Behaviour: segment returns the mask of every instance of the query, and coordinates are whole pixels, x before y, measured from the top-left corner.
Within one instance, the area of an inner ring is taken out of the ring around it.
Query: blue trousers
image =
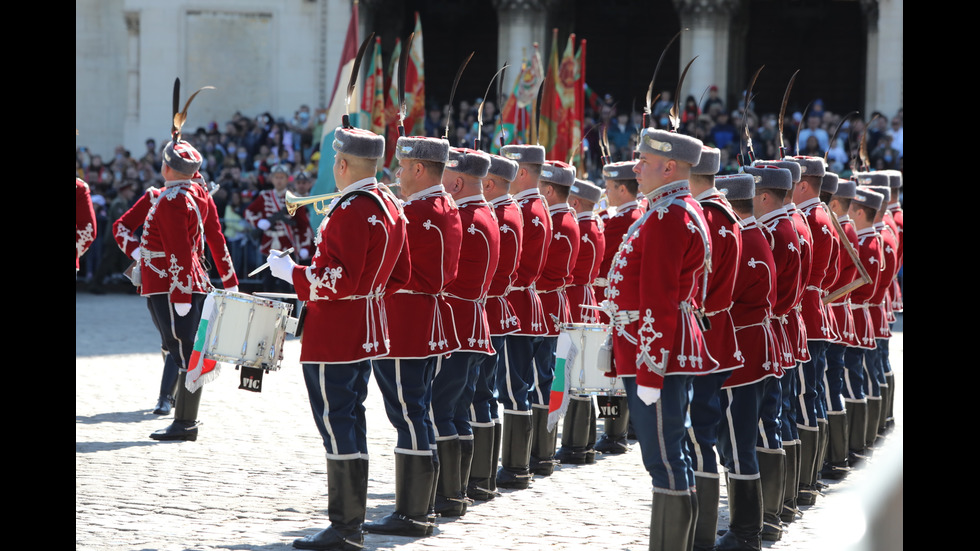
[[[688,495],[695,482],[692,462],[685,445],[685,437],[691,426],[689,407],[693,392],[693,375],[670,375],[664,378],[664,386],[659,400],[649,407],[637,397],[635,377],[622,377],[629,402],[630,417],[640,446],[644,465],[651,477],[654,488],[671,493]]]
[[[827,348],[826,355],[826,367],[824,379],[825,383],[826,404],[826,408],[832,411],[844,411],[843,396],[842,398],[845,370],[844,358],[845,348],[844,344],[830,343]]]
[[[781,418],[782,414],[782,389],[780,379],[773,377],[768,377],[762,381],[763,391],[760,413],[759,429],[757,447],[778,450],[782,448]]]
[[[519,411],[530,411],[529,393],[534,381],[533,348],[533,339],[536,337],[519,335],[507,335],[504,339],[504,347],[497,348],[498,354],[496,381],[499,401],[504,410]]]
[[[478,367],[479,371],[475,381],[474,393],[469,415],[470,422],[480,425],[488,425],[498,418],[498,405],[496,393],[497,365],[501,358],[501,354],[504,349],[506,340],[504,336],[495,336],[490,338],[494,348],[499,353],[492,355],[483,355]]]
[[[748,478],[755,478],[759,473],[757,450],[758,430],[764,391],[764,385],[771,377],[751,384],[722,390],[720,399],[723,409],[723,415],[718,433],[718,453],[725,467],[731,475],[748,475]]]
[[[304,363],[302,367],[310,404],[316,426],[321,436],[329,459],[367,458],[366,420],[364,402],[367,396],[371,367],[370,362],[366,360],[360,362],[345,364],[318,364]]]
[[[825,409],[819,405],[822,401],[818,399],[819,389],[822,385],[823,375],[826,369],[826,355],[827,341],[809,340],[807,344],[811,358],[811,360],[802,364],[797,370],[799,378],[798,410],[799,414],[797,421],[800,425],[811,427],[817,427],[817,418],[826,418]]]
[[[692,461],[694,471],[698,473],[719,473],[715,451],[720,423],[722,422],[723,410],[721,395],[721,387],[732,372],[726,371],[719,373],[715,373],[694,377],[693,386],[693,392],[690,408],[691,428],[686,436],[686,445]]]
[[[432,388],[431,414],[437,441],[445,440],[460,436],[472,436],[472,431],[469,418],[469,413],[476,387],[481,361],[488,355],[474,352],[455,352],[448,358],[437,362]]]
[[[544,337],[535,337],[533,353],[534,373],[534,384],[530,394],[530,400],[532,404],[543,405],[549,405],[551,388],[553,383],[556,360],[556,353],[557,337],[542,336]]]
[[[782,402],[781,419],[781,433],[783,442],[791,442],[799,439],[798,433],[797,422],[799,415],[799,405],[798,396],[800,392],[799,387],[799,378],[800,363],[797,361],[797,367],[792,369],[785,370],[784,375],[780,380]]]
[[[844,385],[844,393],[845,399],[856,401],[864,400],[866,396],[865,391],[865,371],[864,367],[865,349],[854,347],[846,347],[844,354],[844,362],[846,370]]]
[[[435,433],[430,414],[430,409],[432,398],[432,382],[438,357],[422,359],[381,359],[373,361],[374,373],[384,401],[387,416],[397,432],[396,452],[419,455],[430,455],[435,446]]]

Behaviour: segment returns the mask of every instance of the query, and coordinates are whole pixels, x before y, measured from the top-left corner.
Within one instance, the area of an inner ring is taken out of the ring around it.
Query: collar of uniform
[[[549,214],[554,214],[557,212],[572,212],[567,202],[562,202],[564,203],[559,203],[552,205],[548,207]]]
[[[851,219],[848,214],[845,213],[837,218],[838,222],[843,224],[844,222],[850,223]]]
[[[797,208],[802,211],[805,211],[821,203],[819,197],[815,197],[802,202],[798,206],[797,204]]]
[[[785,207],[781,207],[761,216],[757,217],[759,224],[767,224],[770,222],[782,217],[785,217],[788,213]]]
[[[695,200],[700,201],[716,196],[723,197],[723,194],[716,188],[713,187],[706,190],[695,197]]]
[[[372,190],[377,188],[377,181],[375,177],[368,177],[353,183],[343,190],[344,195],[355,191],[368,190]]]
[[[899,201],[896,200],[891,202],[887,205],[888,210],[899,210],[901,209],[901,205]]]
[[[461,208],[470,204],[478,203],[482,203],[486,204],[485,197],[481,194],[479,195],[474,195],[466,197],[456,200],[457,207]]]
[[[690,194],[689,184],[687,180],[683,180],[668,184],[657,189],[646,195],[650,205],[649,209],[653,210],[658,207],[657,203],[673,200],[674,198]]]
[[[868,227],[861,230],[857,231],[857,237],[863,237],[877,234],[877,232],[873,225]]]
[[[543,199],[537,188],[530,188],[513,195],[513,199],[516,201],[519,201],[530,198],[539,198]]]
[[[791,202],[785,205],[784,204],[784,208],[788,214],[791,214],[795,212],[800,212],[799,208],[798,207],[794,202]]]
[[[749,229],[753,228],[757,226],[757,221],[755,216],[751,216],[744,218],[740,219],[737,221],[741,229]]]
[[[409,196],[405,202],[407,203],[416,200],[426,198],[444,193],[444,189],[441,183],[439,183]]]
[[[882,222],[876,222],[873,224],[873,228],[878,232],[885,228],[885,224],[882,220]]]
[[[586,212],[576,213],[576,217],[578,221],[583,221],[598,218],[594,211],[584,211]]]
[[[194,183],[194,181],[190,179],[185,179],[181,180],[173,180],[165,182],[165,187],[170,188],[185,185],[189,185]]]
[[[514,201],[513,197],[509,194],[504,194],[490,201],[490,203],[493,207],[497,207]]]
[[[618,216],[627,212],[635,208],[639,208],[636,200],[632,200],[624,203],[618,206],[616,212],[614,216]]]

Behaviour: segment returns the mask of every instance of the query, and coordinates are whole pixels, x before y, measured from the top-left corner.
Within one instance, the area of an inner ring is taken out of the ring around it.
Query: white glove
[[[308,249],[304,247],[300,249],[299,253],[299,257],[304,260],[308,258],[310,254]]]
[[[174,303],[174,309],[178,316],[183,317],[187,315],[191,309],[191,303]]]
[[[266,219],[260,219],[256,224],[259,229],[263,231],[267,230],[271,227],[271,223]]]
[[[598,306],[609,316],[613,318],[616,307],[612,301],[607,299],[600,302]]]
[[[138,262],[140,260],[141,252],[141,247],[136,247],[131,254],[131,256],[133,260]]]
[[[637,397],[642,400],[644,404],[648,406],[652,405],[659,400],[661,393],[661,389],[637,385]]]
[[[272,249],[267,258],[273,276],[292,284],[292,274],[295,264],[290,255],[280,256],[283,252]]]
[[[230,292],[237,293],[239,290],[238,284],[233,286],[225,289],[225,291]]]

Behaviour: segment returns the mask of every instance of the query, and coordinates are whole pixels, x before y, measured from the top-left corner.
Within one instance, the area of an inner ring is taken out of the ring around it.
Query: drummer
[[[379,191],[375,175],[379,159],[384,155],[385,139],[364,129],[338,127],[335,133],[333,174],[338,189],[343,193],[320,226],[315,241],[315,250],[310,266],[295,265],[291,257],[273,249],[267,259],[274,276],[294,285],[299,299],[307,302],[307,315],[300,357],[314,420],[322,438],[327,460],[328,508],[331,526],[317,533],[294,541],[294,547],[303,549],[359,547],[364,543],[361,528],[366,513],[368,457],[364,400],[371,371],[370,359],[388,354],[389,340],[383,298],[386,289],[393,292],[408,282],[409,261],[406,244],[406,224],[397,206]]]
[[[572,281],[566,290],[574,323],[599,324],[597,304],[593,283],[598,276],[605,249],[605,239],[603,233],[603,224],[595,208],[601,197],[602,189],[590,181],[577,179],[569,190],[568,204],[576,214],[581,235],[579,252],[572,271]],[[562,433],[562,446],[555,456],[561,463],[576,464],[589,464],[595,461],[596,416],[590,395],[570,396]],[[586,365],[585,369],[593,369],[593,365]]]

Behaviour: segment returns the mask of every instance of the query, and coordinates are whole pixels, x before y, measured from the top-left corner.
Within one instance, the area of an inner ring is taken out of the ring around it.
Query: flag
[[[367,72],[367,77],[364,81],[363,97],[361,107],[362,114],[358,121],[361,126],[379,135],[384,135],[385,123],[384,71],[381,48],[381,38],[377,36],[372,57]]]
[[[356,3],[352,8],[352,12],[333,90],[333,95],[328,107],[326,119],[323,126],[323,132],[320,138],[320,156],[317,179],[312,190],[311,195],[331,193],[336,191],[332,168],[335,156],[333,148],[334,135],[336,128],[342,124],[342,117],[347,113],[346,98],[346,87],[342,87],[342,76],[350,77],[359,46],[358,35],[358,12]],[[323,216],[310,210],[310,222],[313,227],[317,227]],[[358,97],[355,89],[353,97]]]
[[[530,107],[536,100],[539,88],[544,80],[539,44],[534,43],[534,52],[530,60],[522,60],[521,70],[515,80],[513,90],[507,99],[501,111],[501,120],[491,151],[495,153],[499,151],[500,143],[499,137],[502,130],[504,137],[504,144],[519,143],[528,143],[527,130],[529,125]]]
[[[576,102],[577,95],[576,84],[579,71],[575,51],[575,33],[569,35],[563,55],[555,73],[555,93],[557,100],[553,105],[551,123],[555,133],[552,140],[548,158],[565,162],[570,162],[569,157],[573,151],[578,149],[581,142],[581,128],[576,128],[577,111]]]
[[[520,71],[515,80],[513,90],[502,107],[500,114],[500,121],[491,143],[490,151],[496,154],[503,145],[516,143],[516,135],[519,131],[519,124],[520,120],[517,107],[519,90],[522,80],[528,69],[527,61],[523,59]]]
[[[556,157],[557,126],[560,104],[560,99],[558,95],[559,70],[558,43],[558,28],[553,29],[553,35],[550,55],[542,91],[540,111],[537,115],[537,136],[535,136],[536,143],[544,147],[546,151],[546,158],[565,161],[564,157]],[[561,153],[565,153],[564,149]]]
[[[207,342],[212,335],[218,312],[213,297],[210,293],[206,298],[203,307],[201,318],[192,352],[190,357],[185,385],[190,392],[195,392],[206,383],[211,381],[218,376],[220,366],[217,361],[204,357],[204,350]]]
[[[585,64],[586,40],[582,38],[578,52],[575,56],[575,64],[576,68],[574,85],[575,95],[575,107],[573,123],[573,148],[575,153],[571,163],[577,168],[577,174],[586,179],[584,157],[588,146],[584,135],[585,77]]]
[[[399,63],[402,47],[400,38],[396,38],[396,44],[389,61],[387,93],[385,97],[385,133],[386,141],[384,166],[393,168],[395,146],[398,136],[397,126],[399,113],[398,94],[398,79]]]
[[[552,431],[567,410],[572,366],[579,351],[573,342],[569,333],[563,332],[558,337],[556,348],[556,357],[555,372],[550,394],[549,409],[547,425],[548,431]]]
[[[405,121],[406,135],[425,136],[425,92],[423,62],[423,48],[422,29],[419,14],[415,13],[416,22],[411,50],[408,57],[405,84],[406,89],[405,98],[407,109]]]

